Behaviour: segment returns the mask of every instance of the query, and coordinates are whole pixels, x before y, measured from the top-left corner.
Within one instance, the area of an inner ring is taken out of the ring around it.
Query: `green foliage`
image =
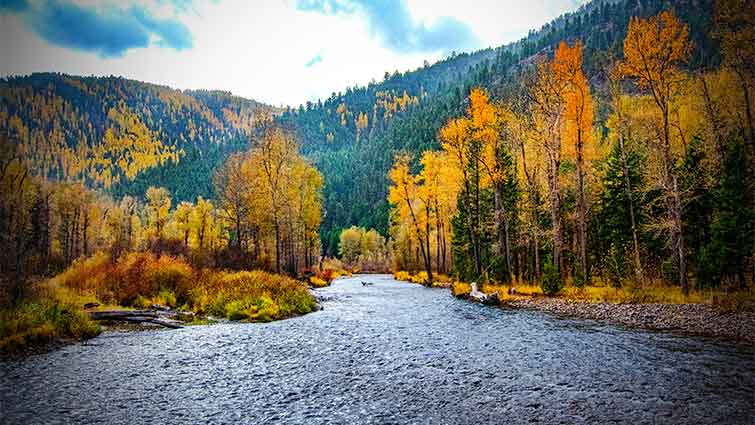
[[[0,309],[0,356],[13,354],[27,347],[41,346],[57,339],[80,339],[91,338],[99,333],[99,326],[85,315],[78,306],[57,298],[54,292],[40,290],[24,299],[14,307]]]
[[[696,260],[698,267],[698,287],[718,286],[723,280],[738,281],[741,287],[746,286],[745,265],[755,243],[755,210],[752,197],[753,173],[746,154],[744,142],[737,136],[731,136],[725,144],[724,161],[721,168],[720,182],[710,193],[712,210],[709,234],[703,233],[708,238],[697,251]]]
[[[478,238],[481,251],[481,261],[483,265],[483,274],[488,272],[501,260],[495,258],[493,254],[493,244],[495,240],[494,205],[494,195],[491,189],[482,189],[479,196],[479,209],[472,205],[466,205],[464,191],[458,196],[458,208],[457,213],[452,219],[452,246],[454,257],[453,272],[461,281],[475,281],[483,277],[476,273],[473,250],[474,246],[470,237],[468,220],[475,220],[479,216],[480,223],[479,230],[475,237]]]
[[[552,296],[558,294],[563,287],[563,281],[557,267],[550,261],[546,261],[543,271],[541,286],[542,290],[545,295]]]
[[[602,189],[597,198],[597,204],[598,210],[596,224],[598,228],[598,239],[606,244],[603,248],[607,249],[613,245],[622,246],[632,244],[632,230],[630,212],[630,200],[634,209],[636,227],[639,233],[646,221],[646,209],[647,197],[643,196],[646,189],[645,162],[640,154],[634,149],[625,148],[626,167],[629,171],[629,183],[632,189],[629,196],[627,192],[626,177],[624,173],[624,165],[621,159],[621,147],[617,141],[612,148],[608,156],[601,165],[603,174],[602,183]]]
[[[627,255],[631,255],[623,246],[616,243],[611,243],[608,254],[604,260],[604,269],[606,278],[612,286],[617,288],[621,287],[627,272],[627,267],[629,263],[627,260]]]

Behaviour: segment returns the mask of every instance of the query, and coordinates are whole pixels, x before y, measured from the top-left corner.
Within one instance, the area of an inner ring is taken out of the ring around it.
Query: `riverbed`
[[[317,290],[323,310],[301,317],[265,324],[228,324],[189,327],[181,330],[106,333],[92,340],[28,358],[0,363],[0,424],[94,423],[109,424],[259,423],[316,424],[409,423],[413,424],[546,423],[708,423],[749,424],[755,422],[755,352],[752,348],[671,334],[626,329],[588,321],[563,319],[539,312],[493,308],[454,299],[448,291],[395,281],[388,275],[370,275],[338,280],[330,287]]]

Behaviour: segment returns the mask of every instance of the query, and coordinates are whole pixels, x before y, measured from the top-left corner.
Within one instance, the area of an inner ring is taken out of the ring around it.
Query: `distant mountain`
[[[27,76],[6,78],[0,81],[0,131],[7,131],[11,141],[19,144],[22,153],[38,174],[57,180],[80,179],[92,186],[105,188],[116,195],[129,194],[142,195],[149,184],[167,186],[178,199],[193,199],[198,195],[211,196],[210,172],[229,153],[245,147],[255,115],[280,113],[277,109],[255,101],[234,96],[227,92],[215,91],[181,91],[162,86],[116,77],[82,77],[53,73],[38,73]]]
[[[53,178],[82,178],[91,184],[103,186],[116,196],[124,194],[142,195],[148,185],[167,186],[178,200],[193,199],[198,195],[212,197],[211,175],[215,167],[230,153],[246,148],[251,121],[258,113],[274,113],[278,122],[300,133],[303,152],[325,176],[324,201],[326,213],[320,234],[328,254],[336,254],[339,229],[355,224],[375,228],[384,234],[388,234],[387,173],[397,152],[406,151],[417,157],[424,150],[438,148],[437,130],[451,117],[461,114],[470,87],[483,86],[496,98],[521,69],[526,68],[538,54],[551,52],[561,40],[582,40],[588,77],[597,77],[609,51],[620,56],[630,16],[650,16],[670,7],[690,26],[690,35],[696,46],[692,68],[717,64],[716,47],[709,38],[714,0],[595,0],[546,24],[515,43],[470,53],[453,54],[442,61],[407,72],[386,73],[383,80],[332,94],[328,99],[282,110],[217,91],[186,91],[114,77],[80,77],[48,73],[0,80],[0,129],[23,146],[22,152],[41,173]]]

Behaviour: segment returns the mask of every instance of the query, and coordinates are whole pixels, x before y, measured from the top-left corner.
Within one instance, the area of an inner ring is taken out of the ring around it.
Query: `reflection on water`
[[[3,423],[92,423],[115,424],[162,423],[400,423],[455,424],[540,422],[545,423],[754,423],[755,352],[746,348],[722,345],[698,339],[620,329],[591,322],[556,319],[543,314],[491,308],[456,300],[446,291],[393,281],[389,276],[362,276],[336,282],[332,287],[319,290],[325,310],[302,317],[266,324],[234,324],[194,327],[179,330],[104,334],[95,340],[17,362],[0,363],[0,410]],[[362,286],[359,281],[370,279],[376,285]]]

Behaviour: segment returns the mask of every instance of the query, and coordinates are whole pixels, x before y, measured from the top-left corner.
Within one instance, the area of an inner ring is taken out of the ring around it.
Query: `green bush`
[[[550,262],[546,262],[544,266],[542,279],[541,286],[544,294],[551,296],[555,295],[561,290],[563,286],[563,282],[560,274],[556,266]]]
[[[622,286],[622,283],[626,275],[626,257],[626,250],[619,248],[616,244],[612,243],[609,249],[609,252],[604,261],[607,280],[610,282],[613,287],[618,288]]]

